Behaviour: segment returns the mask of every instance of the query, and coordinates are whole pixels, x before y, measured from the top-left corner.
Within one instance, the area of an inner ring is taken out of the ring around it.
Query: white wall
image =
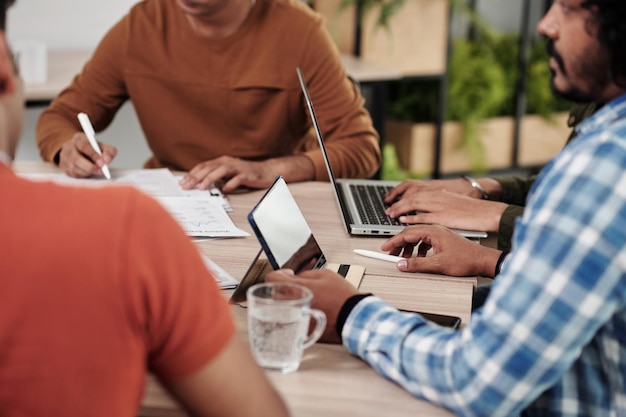
[[[36,39],[45,41],[49,49],[84,49],[93,48],[110,27],[122,17],[137,0],[27,0],[19,0],[9,9],[7,35],[10,41],[15,41],[23,39]]]
[[[40,0],[18,0],[9,11],[7,34],[10,43],[32,39],[45,41],[48,50],[81,49],[93,49],[110,27],[120,19],[137,0],[64,0],[60,1]],[[112,166],[125,168],[140,167],[150,154],[131,103],[127,103],[122,108],[109,128],[97,136],[99,140],[118,147],[118,155]],[[29,107],[26,111],[24,130],[15,158],[29,160],[39,160],[40,156],[34,140],[35,125],[44,107]]]
[[[111,166],[117,168],[140,168],[151,154],[139,124],[132,105],[129,101],[120,109],[111,125],[103,132],[97,134],[97,139],[101,142],[107,143],[117,147],[118,154]],[[16,153],[16,159],[23,160],[40,160],[39,152],[35,142],[35,125],[44,107],[30,107],[26,109],[24,128],[21,140]]]

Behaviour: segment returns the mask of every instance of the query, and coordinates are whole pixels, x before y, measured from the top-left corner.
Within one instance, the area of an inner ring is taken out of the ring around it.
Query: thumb
[[[265,276],[265,281],[269,282],[286,281],[290,281],[294,280],[295,274],[293,270],[289,269],[281,269],[270,272]]]
[[[396,264],[398,270],[405,272],[415,272],[436,273],[440,273],[437,260],[435,256],[422,257],[418,256],[417,257],[413,257],[399,260]]]

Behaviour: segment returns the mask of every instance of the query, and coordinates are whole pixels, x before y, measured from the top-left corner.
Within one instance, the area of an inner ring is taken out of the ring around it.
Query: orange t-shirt
[[[0,232],[0,415],[5,416],[134,416],[143,393],[146,369],[166,380],[186,376],[213,359],[233,336],[234,328],[227,304],[199,256],[197,250],[175,222],[156,202],[136,190],[125,187],[107,187],[99,190],[32,182],[16,177],[5,164],[0,163]]]

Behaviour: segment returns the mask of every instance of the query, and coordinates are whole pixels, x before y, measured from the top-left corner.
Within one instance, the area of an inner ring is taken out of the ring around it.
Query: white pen
[[[383,253],[373,251],[369,250],[358,249],[354,249],[354,252],[358,254],[363,256],[377,259],[392,262],[396,262],[405,258],[398,256],[391,255]]]
[[[102,152],[95,138],[95,132],[89,118],[87,114],[83,112],[78,114],[78,119],[91,147],[102,157]],[[108,167],[106,164],[101,167],[102,172],[107,179],[111,179],[111,175]]]

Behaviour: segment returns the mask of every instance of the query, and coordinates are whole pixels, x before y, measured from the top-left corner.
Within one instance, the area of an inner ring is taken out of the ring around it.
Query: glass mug
[[[258,364],[265,369],[278,371],[284,373],[292,372],[298,369],[303,352],[307,348],[311,346],[321,337],[326,325],[326,316],[322,311],[310,308],[313,295],[311,291],[305,287],[297,284],[282,283],[263,283],[254,285],[247,290],[248,322],[248,334],[252,354]],[[312,333],[307,335],[311,318],[315,319],[316,324]]]

